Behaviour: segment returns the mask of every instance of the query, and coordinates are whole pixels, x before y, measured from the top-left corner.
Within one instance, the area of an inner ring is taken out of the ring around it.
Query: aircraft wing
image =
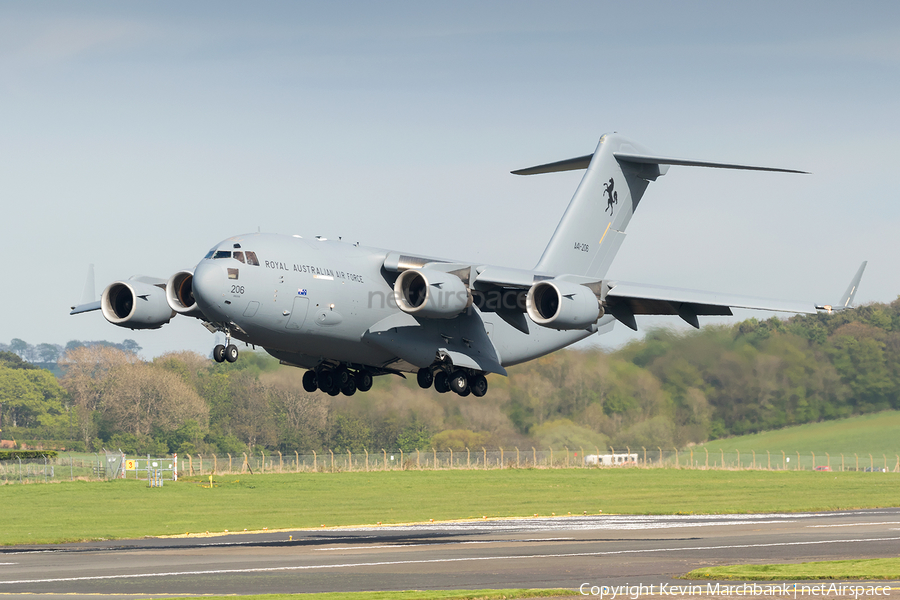
[[[102,309],[101,308],[101,301],[95,301],[71,307],[71,312],[68,314],[73,315]]]
[[[609,282],[610,290],[605,294],[606,312],[614,316],[625,325],[636,330],[635,315],[677,315],[693,326],[699,328],[698,316],[732,316],[731,308],[739,308],[808,314],[816,314],[815,303],[795,302],[726,294],[625,282]]]

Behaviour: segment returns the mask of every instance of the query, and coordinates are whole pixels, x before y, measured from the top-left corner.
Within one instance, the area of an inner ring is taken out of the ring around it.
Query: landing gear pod
[[[603,312],[595,294],[587,287],[570,282],[555,279],[538,282],[529,289],[526,298],[526,310],[530,318],[539,325],[559,330],[569,330],[586,329],[598,321]]]
[[[172,310],[166,301],[166,295],[164,290],[154,285],[135,280],[113,282],[103,292],[101,298],[101,310],[106,320],[115,325],[132,329],[156,329],[169,322],[176,313]]]

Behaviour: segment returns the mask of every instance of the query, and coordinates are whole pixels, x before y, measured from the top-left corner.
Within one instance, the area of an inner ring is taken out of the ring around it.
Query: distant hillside
[[[821,456],[827,451],[833,456],[842,453],[849,455],[856,453],[862,456],[870,453],[880,456],[885,453],[890,457],[900,452],[900,411],[883,411],[849,418],[794,426],[775,430],[717,440],[693,447],[695,454],[706,448],[712,453],[738,451],[748,454],[752,449],[759,453],[768,450],[774,454],[783,451],[789,454],[800,452],[804,454],[814,452]]]

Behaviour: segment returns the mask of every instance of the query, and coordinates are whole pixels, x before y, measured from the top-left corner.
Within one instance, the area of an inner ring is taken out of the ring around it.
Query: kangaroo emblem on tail
[[[607,207],[604,211],[605,213],[608,208],[611,216],[613,213],[613,205],[617,203],[617,193],[614,189],[614,182],[613,178],[610,178],[609,182],[604,185],[603,193],[608,195],[608,202]]]

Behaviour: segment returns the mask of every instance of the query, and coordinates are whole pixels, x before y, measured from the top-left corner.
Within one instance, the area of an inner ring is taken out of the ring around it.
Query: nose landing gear
[[[214,347],[213,352],[213,357],[216,362],[220,363],[227,361],[233,364],[238,359],[239,353],[238,348],[234,345],[229,343],[227,346],[219,344]]]

